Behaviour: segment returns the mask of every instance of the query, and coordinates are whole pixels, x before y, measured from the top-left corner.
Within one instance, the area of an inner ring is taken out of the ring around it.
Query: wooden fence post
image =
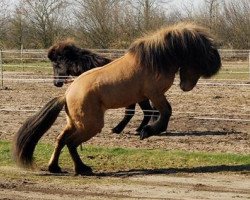
[[[1,75],[1,88],[3,89],[4,86],[2,85],[4,85],[3,80],[3,67],[2,54],[2,49],[0,49],[0,69],[1,73],[0,71]]]

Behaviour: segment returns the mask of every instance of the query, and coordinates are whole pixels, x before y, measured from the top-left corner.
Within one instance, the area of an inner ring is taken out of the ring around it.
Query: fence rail
[[[22,49],[20,50],[0,50],[0,69],[1,85],[3,88],[4,81],[10,80],[12,79],[4,74],[10,69],[8,68],[13,68],[24,71],[24,70],[28,71],[32,69],[32,68],[36,69],[40,69],[51,70],[52,74],[52,68],[49,61],[47,57],[47,49]],[[222,59],[223,71],[220,71],[220,74],[224,74],[233,75],[237,76],[237,80],[238,79],[244,76],[244,80],[250,81],[250,50],[238,50],[224,49],[220,49],[219,52]],[[123,55],[128,50],[124,49],[92,49],[92,51],[96,52],[106,57],[113,59],[117,58]],[[232,81],[235,77],[231,76],[225,78]],[[31,81],[36,81],[33,77]],[[22,82],[22,78],[18,80]]]
[[[8,59],[16,59],[31,58],[35,59],[38,58],[42,58],[48,61],[47,56],[47,51],[49,50],[43,49],[22,49],[20,50],[1,50],[3,55],[2,58],[3,60]],[[250,50],[246,50],[228,49],[219,49],[219,52],[222,58],[222,59],[227,58],[242,58],[248,60],[250,52]],[[90,49],[90,50],[103,55],[112,59],[118,58],[126,53],[127,49]]]
[[[47,57],[47,50],[42,49],[38,50],[30,49],[25,49],[21,50],[0,50],[0,74],[2,89],[5,81],[7,84],[8,82],[35,83],[40,82],[44,83],[48,82],[51,84],[53,77],[52,73],[48,74],[34,73],[29,73],[33,68],[46,69],[44,70],[52,69],[49,61]],[[240,88],[240,91],[249,91],[250,83],[250,50],[224,50],[219,50],[222,59],[223,69],[219,74],[223,75],[221,79],[200,80],[198,83],[199,88],[212,87],[216,87],[223,92],[226,86],[228,88],[235,87]],[[243,111],[241,112],[227,112],[227,111],[220,113],[215,111],[205,114],[203,112],[195,111],[188,111],[184,112],[180,111],[175,112],[174,116],[185,116],[191,119],[215,121],[224,121],[239,122],[247,124],[250,124],[249,113],[249,107],[247,106],[237,105],[237,111]],[[109,49],[91,49],[94,51],[102,55],[112,59],[118,58],[124,54],[127,50]],[[27,106],[17,108],[9,105],[1,105],[0,109],[0,113],[5,113],[7,112],[12,114],[16,112],[34,112],[38,109],[27,108]],[[20,69],[21,73],[16,72],[12,73],[9,69],[11,67]],[[236,78],[223,77],[225,74],[239,76]],[[228,93],[226,97],[234,97],[239,94],[230,93],[230,96]],[[204,107],[212,107],[216,108],[218,105],[204,105]],[[47,65],[36,65],[36,61],[38,63],[43,62]],[[179,83],[178,77],[174,83],[174,85],[180,84]],[[123,110],[120,113],[114,112],[118,115],[124,115]],[[244,98],[248,98],[246,94]],[[245,78],[242,79],[243,74]],[[201,95],[199,93],[195,95]]]

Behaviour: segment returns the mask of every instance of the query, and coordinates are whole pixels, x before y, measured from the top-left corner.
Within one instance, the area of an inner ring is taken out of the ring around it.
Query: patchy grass
[[[219,153],[192,152],[180,151],[168,151],[160,149],[154,150],[141,149],[109,148],[90,146],[86,146],[82,151],[78,150],[85,163],[93,167],[94,171],[101,172],[123,171],[136,170],[149,170],[176,169],[189,168],[189,169],[201,167],[218,166],[250,166],[250,154],[243,155],[239,154]],[[48,162],[54,148],[49,144],[39,144],[36,149],[35,154],[35,164],[41,168],[46,168]],[[15,166],[11,156],[11,143],[2,141],[0,143],[0,166]],[[73,165],[67,149],[65,148],[61,156],[60,163],[63,168],[68,169],[72,171]]]
[[[222,66],[221,70],[219,72],[215,77],[212,78],[217,79],[227,79],[244,80],[249,80],[249,72],[250,74],[248,63],[242,64],[240,63],[239,65],[236,61],[235,64],[236,65],[228,66]]]
[[[51,62],[47,61],[42,61],[44,62],[38,61],[33,61],[35,62],[21,63],[11,63],[3,64],[3,69],[4,71],[19,72],[30,72],[39,73],[52,74],[53,72],[52,65],[51,67]]]

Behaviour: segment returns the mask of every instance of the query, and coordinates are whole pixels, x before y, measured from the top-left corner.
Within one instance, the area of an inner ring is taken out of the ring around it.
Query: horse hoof
[[[152,136],[152,131],[150,126],[145,126],[140,133],[140,140],[142,140],[151,136]]]
[[[75,169],[75,175],[78,176],[76,175],[85,176],[90,176],[94,174],[91,168],[91,167],[84,165],[85,166],[81,166],[80,168]]]
[[[138,133],[140,133],[142,130],[142,128],[137,128],[136,131]]]
[[[113,133],[119,134],[123,131],[118,128],[116,127],[112,129],[112,133]]]
[[[63,172],[59,166],[49,166],[48,169],[49,172],[54,173],[65,173],[67,172]]]
[[[143,129],[140,133],[140,140],[142,140],[148,137],[147,131],[146,133]]]

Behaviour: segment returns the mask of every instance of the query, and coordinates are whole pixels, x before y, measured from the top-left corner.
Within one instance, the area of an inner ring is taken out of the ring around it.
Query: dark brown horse
[[[48,57],[52,63],[54,75],[54,85],[57,87],[62,87],[65,82],[69,82],[68,79],[72,76],[78,76],[87,71],[94,68],[103,66],[111,62],[111,60],[95,53],[89,50],[77,47],[71,40],[65,40],[67,41],[60,42],[54,45],[49,49],[48,53]],[[158,116],[157,111],[151,107],[149,100],[145,100],[138,103],[144,114],[143,120],[140,125],[135,131],[140,132],[145,125],[147,125],[150,120],[152,115]],[[112,133],[121,133],[126,126],[135,114],[135,108],[136,104],[132,104],[127,107],[126,108],[124,117],[118,125],[112,129]]]
[[[172,86],[176,73],[179,72],[180,76],[180,88],[184,91],[189,91],[193,89],[197,83],[200,77],[208,78],[216,74],[221,66],[221,60],[217,49],[212,38],[205,29],[196,25],[189,23],[181,23],[160,30],[153,34],[137,40],[131,45],[128,52],[122,57],[110,63],[104,67],[92,69],[84,73],[74,80],[63,96],[57,97],[48,102],[38,113],[26,120],[15,136],[14,143],[14,155],[18,163],[24,166],[30,166],[32,163],[33,153],[39,140],[52,125],[64,106],[67,114],[67,125],[58,138],[57,144],[50,160],[49,167],[49,172],[61,172],[58,161],[62,149],[66,144],[74,163],[76,174],[92,174],[92,169],[83,163],[77,151],[77,147],[83,142],[87,141],[101,131],[104,125],[104,114],[107,109],[125,107],[136,102],[140,102],[149,98],[160,113],[159,119],[152,124],[144,127],[141,133],[141,139],[158,134],[167,129],[168,123],[172,112],[171,107],[164,95],[167,90]]]

